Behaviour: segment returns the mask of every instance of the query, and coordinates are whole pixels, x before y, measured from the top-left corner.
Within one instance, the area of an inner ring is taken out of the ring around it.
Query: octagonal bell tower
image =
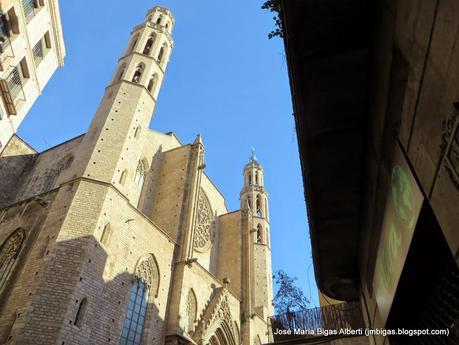
[[[151,121],[174,43],[171,35],[174,25],[174,18],[170,11],[158,6],[149,10],[143,23],[133,28],[130,39],[124,52],[119,60],[113,77],[106,89],[103,98],[81,145],[83,154],[76,159],[75,166],[82,167],[81,176],[92,179],[112,184],[126,196],[133,204],[137,204],[141,191],[141,186],[135,172],[141,167],[144,171],[149,168],[148,164],[141,155],[149,125]],[[73,178],[77,176],[64,176],[63,179]]]
[[[251,157],[249,163],[245,165],[243,172],[244,180],[244,185],[240,194],[241,209],[245,210],[249,209],[248,221],[250,229],[249,243],[247,243],[247,248],[250,248],[250,252],[245,259],[245,264],[251,267],[244,272],[249,272],[247,279],[249,283],[251,305],[251,309],[264,318],[273,315],[272,298],[273,300],[272,279],[271,252],[270,247],[270,232],[268,200],[268,194],[264,186],[264,170],[253,152]]]

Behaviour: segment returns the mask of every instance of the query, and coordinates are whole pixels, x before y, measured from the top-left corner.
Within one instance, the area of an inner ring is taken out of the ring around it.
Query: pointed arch
[[[136,127],[134,134],[134,138],[138,138],[140,134],[141,130],[141,126],[140,125]]]
[[[132,53],[133,52],[135,48],[139,38],[139,34],[135,35],[137,36],[134,36],[131,42],[132,42],[129,49],[129,53]]]
[[[115,80],[116,81],[120,81],[124,76],[126,68],[126,63],[124,63],[119,67],[118,71],[117,76]]]
[[[144,47],[143,53],[144,55],[148,55],[150,54],[156,38],[156,35],[153,33],[152,33],[147,40],[147,41]]]
[[[154,92],[154,88],[156,84],[157,78],[158,80],[158,75],[155,73],[150,79],[147,89],[148,89],[148,91],[153,93]]]
[[[0,248],[0,292],[7,282],[11,275],[16,262],[22,249],[25,239],[25,230],[21,228],[18,228],[8,236],[8,237],[3,243]]]
[[[153,292],[156,298],[159,288],[159,270],[156,260],[152,254],[148,254],[146,257],[139,259],[138,263],[135,270],[135,278],[130,290],[129,303],[123,325],[120,344],[131,345],[140,345],[142,342],[142,337],[147,311],[149,299]]]
[[[162,18],[163,20],[163,15],[161,14],[157,17],[156,24],[161,24]]]
[[[250,171],[248,174],[248,184],[251,185],[252,185],[252,175]]]
[[[196,319],[197,317],[197,299],[193,289],[191,288],[190,287],[187,298],[186,311],[185,332],[190,333],[194,331]]]
[[[141,159],[140,161],[139,159],[138,165],[136,169],[136,172],[134,177],[134,181],[136,185],[140,185],[141,186],[143,185],[146,173],[146,165],[145,160]]]
[[[264,239],[263,228],[261,224],[258,224],[257,227],[257,232],[256,230],[257,235],[256,242],[261,244],[264,243]]]
[[[148,254],[148,255],[140,259],[137,264],[135,272],[135,276],[136,280],[142,281],[144,283],[148,286],[151,293],[153,297],[157,297],[159,291],[160,279],[160,273],[158,264],[156,259],[153,254]]]
[[[108,246],[112,233],[110,223],[107,223],[104,227],[100,240],[100,241],[104,246]]]
[[[123,171],[120,176],[119,183],[122,185],[124,185],[126,180],[127,176],[128,173],[126,169],[124,170]]]
[[[88,299],[84,298],[80,301],[79,306],[77,312],[75,316],[74,325],[79,328],[81,328],[85,314],[86,314],[87,306],[87,300]]]
[[[260,217],[262,217],[263,216],[262,211],[262,205],[261,196],[259,193],[256,197],[256,215]]]
[[[255,173],[255,185],[259,185],[259,174],[257,170]]]
[[[162,64],[164,62],[166,53],[167,51],[167,44],[165,43],[163,43],[159,52],[157,60],[159,64]]]
[[[136,68],[133,75],[132,80],[133,83],[135,83],[139,84],[141,82],[143,71],[144,73],[145,65],[142,63],[140,63]]]

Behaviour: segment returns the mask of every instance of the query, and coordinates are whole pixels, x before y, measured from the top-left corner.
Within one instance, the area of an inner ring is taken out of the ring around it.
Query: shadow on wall
[[[153,254],[147,253],[138,259],[134,274],[127,272],[128,267],[121,267],[118,262],[120,253],[108,253],[94,237],[83,237],[67,241],[47,243],[43,252],[43,234],[34,237],[22,228],[9,228],[8,223],[0,224],[0,238],[5,240],[0,245],[0,272],[7,274],[5,288],[0,305],[0,343],[35,344],[153,344],[164,343],[165,323],[164,316],[165,304],[159,311],[160,301],[167,301],[167,296],[157,296],[168,293],[168,289],[160,290],[160,284],[166,284],[160,278],[160,274]],[[123,272],[108,280],[103,277],[110,277],[115,269]],[[6,263],[4,257],[15,259]],[[8,273],[4,268],[9,265]],[[15,244],[10,238],[16,238]],[[21,236],[16,235],[20,230]]]
[[[16,195],[24,176],[32,169],[33,165],[36,160],[37,156],[36,154],[26,154],[28,155],[23,155],[0,157],[0,208],[1,208],[15,201]]]

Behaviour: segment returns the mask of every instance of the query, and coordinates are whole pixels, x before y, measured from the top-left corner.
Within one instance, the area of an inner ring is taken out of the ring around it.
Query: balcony
[[[4,79],[0,79],[0,87],[5,105],[9,115],[17,115],[20,109],[26,100],[25,94],[23,88],[21,77],[19,73],[18,68],[14,67],[10,74]]]
[[[274,343],[315,343],[323,342],[325,337],[329,340],[359,336],[364,336],[364,332],[365,324],[362,315],[361,306],[360,302],[348,302],[323,307],[313,308],[302,311],[289,313],[272,317],[270,321],[274,338]]]

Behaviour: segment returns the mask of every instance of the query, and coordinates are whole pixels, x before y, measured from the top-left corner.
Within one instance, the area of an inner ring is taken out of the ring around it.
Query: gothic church
[[[173,133],[161,133],[148,128],[173,46],[174,18],[169,10],[157,6],[148,12],[145,22],[135,27],[126,50],[121,58],[87,133],[39,153],[15,135],[0,156],[0,344],[68,345],[79,344],[177,344],[248,345],[266,343],[271,337],[268,327],[268,316],[272,315],[272,283],[268,203],[262,168],[254,156],[244,168],[240,210],[229,213],[223,196],[204,172],[204,146],[200,136],[191,144],[182,144]]]

